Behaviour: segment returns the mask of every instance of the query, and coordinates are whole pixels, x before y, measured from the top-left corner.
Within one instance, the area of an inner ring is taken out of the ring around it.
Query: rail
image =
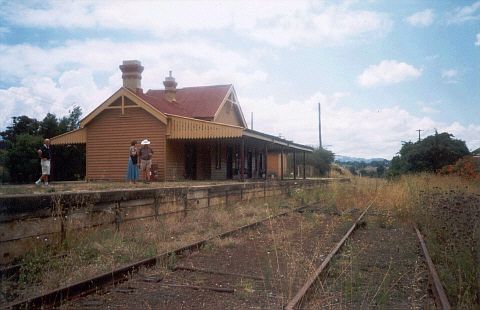
[[[434,296],[435,302],[438,308],[443,310],[447,310],[452,309],[442,285],[439,277],[432,260],[429,254],[426,244],[422,235],[417,226],[414,223],[414,228],[416,232],[418,238],[427,264],[432,291]]]
[[[358,226],[363,217],[370,207],[370,204],[362,213],[347,232],[331,251],[319,267],[315,270],[314,274],[310,277],[308,279],[302,287],[296,294],[289,302],[285,308],[287,310],[291,310],[295,308],[305,297],[313,285],[317,280],[320,275],[330,263],[332,259],[340,249],[353,232]]]
[[[326,268],[330,263],[332,259],[337,253],[344,244],[345,242],[352,234],[358,226],[359,223],[378,197],[379,189],[377,189],[375,196],[365,209],[342,238],[334,247],[330,252],[325,259],[321,264],[315,271],[312,276],[309,277],[305,283],[295,295],[287,304],[285,307],[286,310],[292,310],[300,304],[304,300],[311,289],[313,285],[317,280],[320,275]]]
[[[59,288],[46,293],[8,304],[5,308],[10,309],[24,309],[41,307],[56,306],[60,305],[64,301],[73,299],[97,291],[101,288],[117,284],[124,281],[128,280],[129,275],[136,272],[142,267],[147,267],[152,266],[167,259],[173,255],[179,255],[188,251],[198,251],[201,247],[215,239],[228,237],[238,232],[253,228],[267,221],[296,212],[297,212],[310,206],[308,204],[298,208],[267,217],[261,220],[211,237],[180,248],[175,250],[166,252],[156,256],[138,261],[121,267],[111,272],[106,273]]]

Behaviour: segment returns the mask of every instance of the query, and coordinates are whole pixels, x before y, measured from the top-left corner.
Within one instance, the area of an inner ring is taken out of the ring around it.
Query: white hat
[[[141,144],[142,145],[149,145],[150,143],[150,141],[146,139],[142,141]]]

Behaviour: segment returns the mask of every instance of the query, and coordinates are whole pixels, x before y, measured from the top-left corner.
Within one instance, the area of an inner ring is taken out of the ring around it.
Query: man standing
[[[153,151],[149,146],[150,145],[150,141],[146,139],[141,142],[141,147],[139,151],[140,163],[140,169],[143,174],[144,178],[144,182],[149,183],[150,179],[150,173],[152,162],[151,157],[152,159]]]
[[[38,148],[37,152],[41,160],[41,168],[42,174],[40,178],[35,182],[35,185],[39,186],[43,179],[45,187],[46,186],[48,186],[49,177],[50,173],[50,163],[51,157],[50,140],[45,138],[43,146],[39,149]]]

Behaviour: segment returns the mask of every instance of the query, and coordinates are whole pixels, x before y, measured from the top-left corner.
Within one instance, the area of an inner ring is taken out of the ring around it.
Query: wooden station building
[[[119,66],[122,72],[123,86],[82,120],[79,129],[51,138],[52,144],[86,144],[86,180],[109,180],[116,181],[125,180],[128,161],[128,149],[132,140],[140,141],[147,139],[151,141],[151,147],[154,151],[152,164],[156,179],[170,181],[190,179],[196,180],[255,179],[276,177],[283,179],[287,163],[285,153],[293,154],[294,176],[300,171],[301,177],[305,177],[305,152],[311,152],[313,148],[264,133],[248,129],[233,85],[221,85],[177,88],[177,83],[171,74],[163,82],[165,89],[143,91],[141,87],[141,75],[144,68],[138,60],[128,60]],[[298,156],[303,156],[301,168],[295,167]]]

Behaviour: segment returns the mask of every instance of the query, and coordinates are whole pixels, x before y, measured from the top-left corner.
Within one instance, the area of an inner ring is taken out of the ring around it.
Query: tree
[[[44,119],[40,122],[39,134],[44,138],[50,138],[55,136],[61,133],[59,130],[59,126],[57,118],[54,114],[48,113],[47,114]]]
[[[41,122],[26,116],[13,117],[12,125],[0,134],[3,138],[6,149],[2,156],[4,159],[4,167],[10,177],[10,181],[15,183],[30,182],[36,179],[39,175],[39,161],[38,156],[35,151],[40,147],[44,138],[50,138],[74,129],[79,128],[79,120],[82,113],[80,107],[74,107],[72,111],[69,111],[69,115],[64,117],[59,120],[54,114],[48,113]],[[76,180],[84,177],[85,173],[85,145],[56,145],[52,147],[53,158],[52,163],[52,175],[54,180]]]
[[[39,136],[35,136],[25,133],[15,136],[15,143],[11,143],[7,148],[5,156],[5,167],[7,167],[10,175],[10,180],[15,183],[32,182],[40,175],[40,166],[39,164],[40,160],[36,150],[42,142],[42,138]]]
[[[67,117],[63,117],[60,121],[58,125],[58,127],[59,131],[63,133],[66,132],[76,129],[78,129],[80,125],[80,117],[82,114],[81,108],[78,106],[74,106],[74,108],[70,111],[69,112],[69,116]]]
[[[355,167],[353,166],[348,166],[348,169],[352,175],[355,175],[353,176],[357,175],[357,172]]]
[[[377,170],[376,170],[378,178],[379,177],[383,177],[385,172],[385,167],[384,165],[381,165],[377,166]]]
[[[464,141],[456,139],[453,139],[453,135],[444,132],[439,135],[436,131],[435,134],[415,143],[409,142],[404,143],[397,156],[392,159],[389,175],[392,176],[413,172],[436,172],[444,166],[452,164],[462,157],[469,154],[469,152]]]
[[[14,143],[16,139],[16,136],[21,134],[38,135],[39,133],[40,122],[35,119],[29,118],[28,116],[22,115],[24,116],[12,117],[12,125],[8,126],[6,130],[0,133],[0,134],[5,141],[9,141]]]
[[[306,163],[316,168],[319,174],[320,175],[324,175],[330,170],[330,166],[331,164],[334,160],[334,156],[333,152],[326,150],[322,148],[315,148],[312,154],[307,154],[306,159]]]

